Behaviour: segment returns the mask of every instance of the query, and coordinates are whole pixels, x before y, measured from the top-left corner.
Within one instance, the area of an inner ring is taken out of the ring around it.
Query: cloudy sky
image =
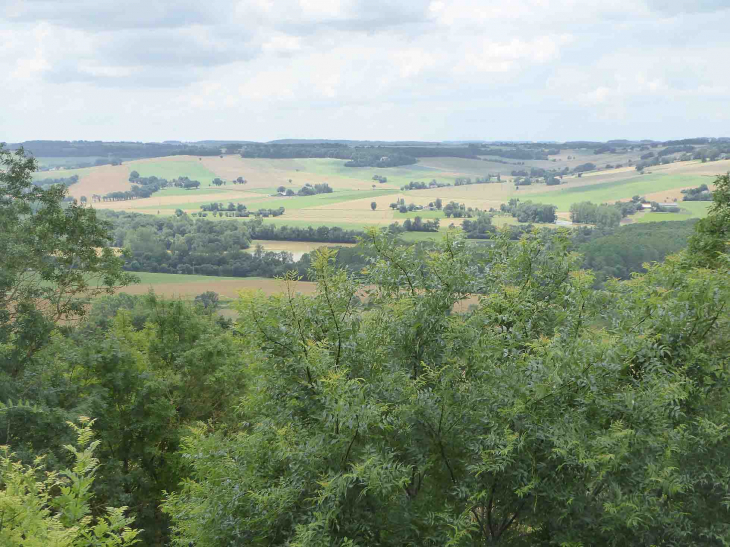
[[[125,0],[1,0],[0,5],[0,102],[0,142],[38,139],[165,140],[313,138],[452,140],[472,139],[553,140],[635,138],[667,139],[694,136],[730,136],[730,0]]]

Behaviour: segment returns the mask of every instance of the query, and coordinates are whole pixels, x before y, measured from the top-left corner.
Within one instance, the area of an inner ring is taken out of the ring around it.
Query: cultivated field
[[[260,290],[269,295],[284,292],[285,288],[284,283],[276,279],[262,278],[238,278],[192,275],[147,273],[141,272],[135,274],[141,279],[140,283],[122,288],[118,292],[136,295],[146,294],[151,288],[156,294],[171,298],[178,298],[189,300],[207,291],[213,291],[219,294],[223,299],[236,299],[241,290]],[[296,291],[305,294],[312,294],[315,290],[315,283],[300,281],[296,283]]]
[[[543,184],[516,187],[509,173],[514,169],[573,167],[589,161],[600,165],[622,163],[637,159],[639,151],[632,156],[598,155],[579,150],[564,152],[554,161],[498,162],[486,157],[481,160],[456,158],[423,158],[415,165],[386,169],[345,167],[343,160],[325,159],[244,159],[234,155],[207,157],[178,156],[129,161],[120,166],[104,166],[84,169],[50,171],[36,174],[37,178],[79,176],[81,180],[70,188],[70,195],[78,197],[130,189],[129,174],[134,169],[144,176],[153,175],[169,179],[185,176],[202,182],[198,190],[172,188],[161,191],[146,199],[98,203],[93,207],[167,216],[180,209],[187,213],[199,212],[201,206],[216,202],[224,206],[244,204],[250,210],[285,207],[285,215],[265,222],[302,227],[336,226],[359,230],[368,225],[385,225],[417,216],[427,219],[440,218],[442,226],[461,225],[461,219],[448,219],[440,212],[425,211],[402,214],[388,206],[398,200],[425,206],[439,198],[446,204],[451,200],[480,209],[496,208],[513,198],[557,205],[560,218],[567,218],[571,204],[580,201],[599,203],[630,199],[637,194],[655,202],[682,200],[682,189],[711,183],[715,175],[730,171],[730,160],[703,163],[699,161],[680,162],[652,168],[642,175],[630,167],[565,176],[561,185],[549,187]],[[401,191],[399,187],[412,181],[453,183],[457,177],[476,177],[501,173],[503,182],[408,191]],[[335,191],[331,193],[308,196],[281,197],[275,193],[280,185],[296,191],[306,184],[328,183]],[[703,216],[707,206],[690,204],[676,217]],[[302,252],[289,244],[270,244],[266,248]],[[658,220],[659,213],[634,216],[631,221]],[[213,187],[211,183],[216,176],[227,182],[223,187]],[[385,176],[389,180],[382,184],[372,180],[373,175]],[[239,176],[249,181],[244,185],[230,183]],[[233,221],[237,219],[214,217],[210,213],[207,219]],[[499,224],[510,223],[510,219],[498,217]]]

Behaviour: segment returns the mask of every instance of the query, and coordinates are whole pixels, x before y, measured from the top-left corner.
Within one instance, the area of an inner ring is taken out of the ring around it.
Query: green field
[[[681,211],[674,213],[649,212],[637,218],[634,222],[641,223],[671,221],[682,221],[694,218],[702,218],[706,216],[711,202],[680,202]]]
[[[193,180],[197,180],[201,182],[201,186],[208,186],[217,175],[198,162],[196,161],[162,161],[158,162],[135,162],[131,164],[127,164],[130,172],[135,169],[142,177],[147,177],[154,176],[171,180],[179,177],[186,176]]]
[[[556,205],[559,211],[569,211],[571,204],[578,202],[589,201],[596,203],[614,202],[623,199],[630,198],[635,195],[642,195],[691,186],[698,186],[707,182],[707,177],[682,175],[653,174],[649,175],[638,175],[625,180],[602,183],[577,187],[571,187],[569,183],[559,190],[555,191],[530,194],[525,193],[522,201],[532,201]]]

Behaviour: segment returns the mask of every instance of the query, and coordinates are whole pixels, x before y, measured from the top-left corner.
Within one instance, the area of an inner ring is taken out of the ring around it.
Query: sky
[[[699,136],[730,137],[730,0],[124,0],[1,0],[0,5],[0,141],[13,142],[36,139],[141,141],[227,139],[262,141],[283,138],[390,140],[544,140],[673,139]]]

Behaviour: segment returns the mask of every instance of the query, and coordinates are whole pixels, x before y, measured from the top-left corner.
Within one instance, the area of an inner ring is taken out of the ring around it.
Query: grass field
[[[635,195],[644,195],[699,185],[708,182],[704,177],[662,174],[652,174],[650,175],[636,176],[625,181],[601,183],[592,185],[573,187],[568,186],[558,191],[531,194],[527,194],[523,200],[530,200],[542,203],[550,203],[556,205],[559,211],[568,211],[574,202],[591,201],[595,203],[614,202],[630,198]]]
[[[680,211],[675,213],[669,213],[649,212],[637,216],[635,222],[641,223],[669,221],[682,221],[694,218],[703,218],[706,214],[711,202],[679,202],[680,207]]]

